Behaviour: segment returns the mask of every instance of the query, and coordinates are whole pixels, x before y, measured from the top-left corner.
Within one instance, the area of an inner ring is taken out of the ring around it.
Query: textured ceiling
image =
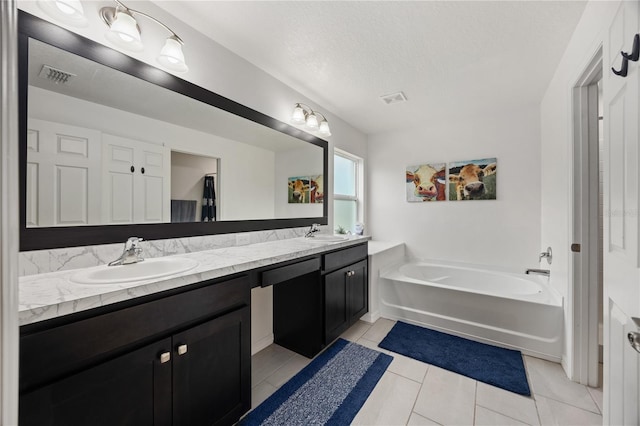
[[[400,1],[394,2],[342,1],[157,1],[158,5],[211,38],[300,92],[367,134],[426,125],[434,121],[479,114],[498,114],[539,103],[585,6],[585,1]],[[408,99],[406,103],[386,105],[378,97],[403,90]]]

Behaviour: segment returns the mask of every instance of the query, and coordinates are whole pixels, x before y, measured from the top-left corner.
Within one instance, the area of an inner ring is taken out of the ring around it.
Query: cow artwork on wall
[[[301,204],[322,204],[324,199],[323,184],[323,175],[313,175],[311,176],[302,176],[288,178],[288,203]]]
[[[497,165],[497,158],[487,158],[485,159],[453,162],[449,164],[449,200],[496,200]]]
[[[299,204],[304,203],[308,204],[310,201],[310,178],[307,176],[303,177],[292,177],[288,178],[288,203],[294,203]]]
[[[436,163],[434,164],[426,164],[414,166],[408,166],[406,169],[406,191],[407,201],[412,202],[437,201],[446,201],[445,191],[446,187],[445,175],[446,171],[445,163]]]

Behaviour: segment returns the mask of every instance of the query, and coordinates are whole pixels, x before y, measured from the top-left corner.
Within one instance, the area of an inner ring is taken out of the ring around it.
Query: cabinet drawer
[[[202,287],[159,299],[44,330],[31,333],[24,333],[20,339],[20,387],[21,391],[91,365],[118,354],[122,348],[165,335],[180,328],[229,311],[236,308],[250,305],[250,293],[249,282],[246,275],[238,278]]]
[[[270,286],[274,284],[281,283],[305,274],[320,270],[320,258],[314,258],[308,260],[299,262],[285,266],[283,266],[262,272],[261,282],[261,286],[264,287]]]
[[[363,259],[367,258],[368,253],[367,244],[364,244],[341,250],[324,255],[324,271],[331,271],[356,262]]]

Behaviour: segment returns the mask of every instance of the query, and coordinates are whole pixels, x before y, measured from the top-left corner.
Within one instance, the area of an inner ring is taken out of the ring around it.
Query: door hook
[[[633,46],[631,54],[629,54],[625,52],[621,52],[622,55],[625,59],[636,62],[640,57],[640,34],[635,34],[634,39]]]
[[[616,70],[612,67],[611,69],[613,73],[617,75],[622,77],[626,77],[628,73],[628,60],[627,58],[623,58],[621,66],[621,69],[618,71]]]

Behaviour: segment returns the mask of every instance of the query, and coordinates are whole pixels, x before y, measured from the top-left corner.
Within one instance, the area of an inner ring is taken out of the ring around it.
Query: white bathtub
[[[396,266],[381,272],[380,289],[380,313],[382,317],[409,322],[483,342],[520,350],[524,353],[557,362],[561,359],[563,340],[563,300],[548,284],[548,278],[537,275],[528,275],[481,269],[472,266],[452,265],[430,262],[411,262]]]

